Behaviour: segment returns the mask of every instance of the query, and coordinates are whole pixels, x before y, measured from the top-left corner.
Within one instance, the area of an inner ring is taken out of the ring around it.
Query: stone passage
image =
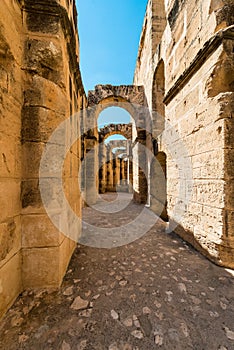
[[[90,232],[81,229],[82,207],[91,206],[99,205],[100,196],[108,191],[122,191],[125,196],[133,194],[133,201],[150,209],[152,216],[158,215],[167,223],[167,231],[174,231],[215,263],[228,268],[234,268],[234,165],[233,71],[234,6],[232,0],[150,0],[147,6],[139,48],[133,85],[98,85],[85,96],[79,65],[79,42],[75,0],[0,0],[0,262],[0,319],[12,305],[19,294],[28,289],[41,288],[59,288],[77,242],[64,235],[63,228],[70,225],[74,228],[72,237],[88,239]],[[113,349],[126,345],[114,344],[126,317],[130,317],[134,325],[124,338],[128,342],[127,336],[141,338],[145,347],[151,349],[154,341],[167,347],[167,341],[180,342],[184,335],[193,348],[203,348],[203,342],[220,340],[219,349],[231,348],[229,342],[234,337],[228,319],[231,309],[230,294],[224,284],[230,281],[224,270],[220,270],[193,253],[194,260],[183,262],[179,254],[181,246],[163,234],[161,223],[156,242],[168,245],[168,254],[161,252],[152,235],[152,248],[147,248],[149,259],[142,255],[142,276],[147,275],[146,286],[153,284],[154,292],[146,288],[145,300],[149,299],[151,313],[145,310],[139,296],[139,306],[130,304],[130,315],[121,314],[122,304],[111,313],[116,322],[116,339],[104,345]],[[188,314],[175,326],[163,324],[157,328],[155,318],[167,322],[155,308],[153,298],[161,288],[163,315],[168,312],[172,318],[184,311],[183,307],[187,302],[194,317],[201,317],[200,327],[207,329],[206,321],[211,319],[216,331],[214,340],[206,339],[202,329],[195,331]],[[112,106],[124,108],[130,115],[130,124],[114,126],[110,125],[99,131],[97,120],[103,110]],[[56,157],[46,161],[45,171],[39,175],[41,157],[53,132],[66,120],[67,126],[62,139],[51,143]],[[134,288],[142,292],[145,287],[133,284],[139,279],[134,267],[140,253],[138,244],[126,248],[135,252],[135,260],[126,255],[129,276],[133,273],[134,281],[129,281],[130,295],[134,295]],[[87,281],[83,280],[80,289],[72,288],[71,295],[53,294],[57,302],[50,307],[55,311],[58,300],[65,300],[65,310],[70,310],[70,301],[85,290]],[[47,327],[57,322],[51,318],[38,331],[32,321],[32,336],[38,339],[43,333],[48,341],[53,338]],[[91,298],[103,284],[110,294],[112,288],[95,280],[95,276],[88,276],[94,288],[86,297],[91,310]],[[123,144],[105,143],[106,137],[117,132],[127,138]],[[43,179],[43,191],[57,225],[53,225],[43,204],[40,188]],[[123,265],[107,254],[106,274],[109,262],[124,271],[124,262],[116,252]],[[157,281],[152,273],[154,253],[161,269]],[[28,324],[23,318],[30,310],[26,307],[12,323]],[[121,277],[116,295],[120,296],[126,280]],[[74,133],[77,137],[65,156],[61,150],[71,143]],[[78,279],[82,271],[79,266],[74,272],[74,279]],[[217,293],[212,297],[213,287],[226,296],[222,299]],[[80,326],[84,323],[79,314],[73,315]],[[32,341],[23,332],[20,341]],[[63,211],[65,201],[69,203],[71,210]],[[94,251],[82,248],[85,253],[97,255]],[[216,285],[212,278],[212,272],[220,283]],[[78,299],[74,305],[88,305]],[[63,169],[58,169],[60,160],[64,160]],[[173,271],[173,266],[179,261],[181,266]],[[206,289],[201,292],[199,278]],[[119,220],[124,222],[125,217],[121,212]],[[145,219],[137,229],[148,223]],[[197,258],[200,271],[195,270]],[[102,222],[109,225],[108,216]],[[5,340],[12,333],[4,333]],[[133,342],[133,349],[141,346]],[[52,181],[55,186],[52,190],[49,185]],[[78,217],[79,224],[72,226]],[[220,326],[220,319],[227,320]],[[101,302],[108,304],[104,296]],[[202,342],[197,346],[195,338]],[[123,294],[126,305],[127,294]],[[206,285],[205,277],[211,282]],[[40,298],[39,305],[45,306]],[[65,342],[63,348],[70,348]],[[121,232],[122,237],[129,232]],[[228,314],[222,312],[226,307]]]
[[[228,272],[210,262],[174,234],[165,234],[165,223],[159,220],[151,230],[142,238],[127,246],[113,249],[96,249],[79,245],[74,254],[60,290],[49,292],[45,290],[24,292],[2,322],[0,328],[0,349],[16,350],[20,349],[73,350],[142,350],[160,349],[167,350],[211,349],[228,350],[233,348],[234,340],[234,277]],[[103,216],[89,208],[84,209],[84,220],[88,223],[111,228],[119,225],[122,219],[125,224],[145,207],[131,203],[128,209],[108,218],[103,223]],[[111,203],[115,198],[115,194],[104,194],[103,198]]]

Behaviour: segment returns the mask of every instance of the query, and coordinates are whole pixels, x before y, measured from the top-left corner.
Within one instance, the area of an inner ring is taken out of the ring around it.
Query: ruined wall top
[[[111,124],[107,125],[99,130],[99,142],[103,142],[104,139],[114,134],[120,134],[127,138],[129,140],[133,139],[132,138],[132,124],[130,123],[128,124]]]
[[[145,106],[146,102],[144,90],[144,86],[124,85],[117,86],[109,85],[97,85],[93,91],[89,91],[88,96],[88,107],[92,107],[99,104],[106,99],[110,99],[113,103],[118,102],[127,102],[138,105]]]

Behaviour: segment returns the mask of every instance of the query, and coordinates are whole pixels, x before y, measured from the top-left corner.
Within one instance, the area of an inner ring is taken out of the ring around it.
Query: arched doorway
[[[148,125],[147,118],[150,118],[148,111],[146,100],[143,87],[135,86],[123,86],[97,85],[94,91],[90,91],[88,97],[89,117],[88,115],[89,125],[92,125],[95,132],[90,134],[93,141],[95,137],[95,144],[100,146],[97,121],[100,113],[110,107],[119,107],[124,109],[131,115],[132,129],[131,143],[132,145],[133,169],[133,186],[134,200],[139,203],[146,203],[148,194],[147,183],[148,170],[147,163],[147,157],[145,148],[146,142],[146,125]],[[98,169],[99,163],[99,156],[95,154],[93,156],[93,170],[88,172],[87,175],[96,173],[98,175],[87,182],[91,185],[87,189],[87,193],[91,198],[93,203],[95,200],[95,195],[93,191],[94,187],[96,186],[96,197],[99,186],[97,179],[99,173]],[[112,134],[117,130],[111,130]]]

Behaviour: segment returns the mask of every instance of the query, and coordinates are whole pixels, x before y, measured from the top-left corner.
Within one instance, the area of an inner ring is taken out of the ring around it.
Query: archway
[[[132,146],[133,168],[133,189],[135,201],[139,203],[146,203],[147,199],[147,176],[148,172],[147,163],[147,158],[145,149],[146,141],[146,126],[150,117],[144,92],[144,88],[140,86],[123,86],[97,85],[94,91],[89,91],[88,100],[88,106],[90,110],[89,115],[89,123],[93,125],[93,129],[96,130],[95,141],[96,145],[98,144],[99,140],[97,120],[101,112],[110,107],[119,107],[124,109],[131,115],[132,129],[131,142]],[[97,171],[99,163],[99,158],[94,153],[93,162],[93,167],[94,171],[91,171],[92,174]],[[91,193],[93,202],[95,196]],[[91,185],[93,190],[94,185]],[[141,144],[144,147],[140,147]],[[106,135],[104,137],[105,140]]]

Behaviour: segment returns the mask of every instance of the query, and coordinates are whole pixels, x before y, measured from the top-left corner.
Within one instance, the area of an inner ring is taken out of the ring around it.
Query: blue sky
[[[78,12],[78,23],[80,42],[81,71],[86,92],[92,89],[98,84],[110,84],[115,85],[128,84],[132,84],[141,32],[146,8],[147,0],[119,0],[115,1],[111,0],[76,0]]]
[[[80,45],[80,65],[82,77],[86,93],[94,88],[97,84],[125,85],[132,84],[136,62],[140,38],[147,2],[147,0],[119,0],[115,1],[111,0],[76,0],[78,15],[78,22]],[[98,125],[101,127],[106,124],[115,123],[129,123],[130,119],[129,115],[125,110],[118,108],[108,108],[98,117]],[[110,139],[122,139],[121,135],[114,135]]]

